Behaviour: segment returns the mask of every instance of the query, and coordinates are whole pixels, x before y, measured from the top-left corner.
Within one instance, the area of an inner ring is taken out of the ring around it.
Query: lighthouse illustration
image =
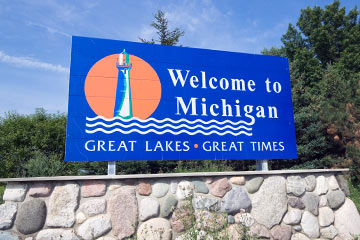
[[[132,113],[131,92],[130,85],[130,71],[132,67],[132,64],[129,64],[129,55],[124,49],[122,53],[120,53],[118,58],[116,62],[116,66],[118,69],[118,77],[116,91],[116,95],[114,111],[114,117],[119,117],[125,119],[132,118],[133,114]]]

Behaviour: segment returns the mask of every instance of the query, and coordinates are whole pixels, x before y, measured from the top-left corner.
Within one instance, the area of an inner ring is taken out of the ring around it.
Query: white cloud
[[[25,67],[41,69],[57,72],[62,73],[69,73],[69,69],[60,65],[56,65],[49,63],[43,62],[39,60],[33,58],[25,57],[10,56],[6,54],[2,51],[0,51],[0,62],[6,63],[15,66],[19,67],[20,66],[25,66]]]
[[[50,33],[53,34],[58,34],[69,38],[73,37],[71,35],[67,33],[56,29],[52,27],[37,23],[31,22],[32,21],[28,21],[25,23],[29,26],[31,26],[40,27],[38,28],[44,29]]]

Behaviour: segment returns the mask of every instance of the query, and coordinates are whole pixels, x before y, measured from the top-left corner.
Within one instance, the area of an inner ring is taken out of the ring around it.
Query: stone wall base
[[[259,174],[235,174],[219,176],[221,174],[175,174],[163,177],[153,175],[131,177],[122,176],[117,179],[105,179],[89,180],[85,178],[52,178],[42,181],[38,179],[7,179],[8,183],[4,195],[5,204],[0,205],[0,239],[53,240],[98,239],[104,240],[119,239],[168,240],[203,239],[242,239],[245,235],[250,238],[280,239],[284,240],[317,239],[351,239],[360,234],[360,216],[353,202],[348,198],[349,192],[344,176],[338,171],[310,172],[291,172]]]

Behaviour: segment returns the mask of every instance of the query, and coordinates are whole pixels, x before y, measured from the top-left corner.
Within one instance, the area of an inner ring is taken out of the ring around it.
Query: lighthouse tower
[[[130,77],[130,69],[132,68],[132,64],[129,64],[129,55],[124,49],[122,53],[120,53],[118,58],[116,62],[116,66],[118,69],[118,77],[116,91],[116,95],[114,111],[114,117],[118,117],[126,119],[132,118],[132,107],[131,100]]]

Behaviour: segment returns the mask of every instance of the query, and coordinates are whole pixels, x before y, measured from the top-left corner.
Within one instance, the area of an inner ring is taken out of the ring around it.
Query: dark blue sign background
[[[167,160],[218,159],[274,159],[297,158],[289,71],[287,58],[200,49],[167,46],[79,37],[73,37],[71,61],[69,99],[65,161]],[[120,119],[114,120],[100,118],[88,104],[84,90],[86,76],[95,63],[107,56],[121,53],[125,48],[127,52],[144,60],[156,71],[161,83],[161,99],[156,109],[149,117],[148,122],[138,122],[130,128],[124,128],[113,123],[131,124]],[[184,77],[190,71],[183,88],[179,80],[175,86],[168,69],[177,69],[182,71]],[[247,88],[249,80],[253,80],[255,86],[245,90],[232,90],[231,79],[243,79]],[[222,102],[225,98],[226,104],[231,105],[233,116],[223,116]],[[197,89],[190,85],[190,77],[195,75],[199,80]],[[254,120],[245,116],[245,105],[253,106],[253,111],[248,113]],[[196,100],[196,114],[191,115],[192,107],[190,99]],[[211,89],[208,82],[212,76],[218,80],[213,82],[217,88]],[[206,88],[202,88],[202,72],[206,73]],[[219,108],[213,107],[216,116],[211,115],[209,107],[215,103]],[[179,97],[189,109],[186,114],[179,101]],[[222,90],[219,84],[221,77],[226,79]],[[276,108],[276,113],[270,114],[269,107]],[[241,115],[235,116],[236,108],[237,104]],[[205,100],[206,114],[201,111]],[[140,127],[153,123],[148,128]],[[96,127],[88,127],[97,122]],[[226,89],[226,82],[230,85]],[[162,121],[167,118],[171,121]],[[120,131],[130,132],[125,134]],[[263,112],[259,112],[262,106]]]

